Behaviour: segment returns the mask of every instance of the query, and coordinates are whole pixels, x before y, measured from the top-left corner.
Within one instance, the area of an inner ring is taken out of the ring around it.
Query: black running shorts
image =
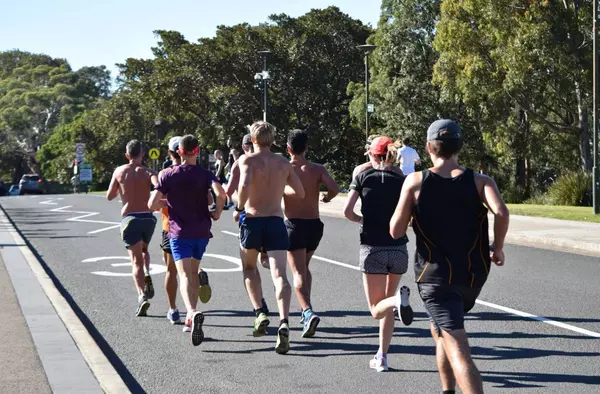
[[[260,251],[264,250],[265,252],[274,251],[287,251],[289,247],[289,240],[285,224],[283,218],[274,216],[272,217],[246,217],[240,228],[240,240],[241,246],[245,249],[254,249]]]
[[[165,253],[172,254],[168,232],[164,231],[162,231],[162,236],[160,248],[161,246],[161,248]]]
[[[474,307],[477,298],[481,292],[481,288],[472,288],[463,286],[429,283],[418,283],[418,290],[425,307],[426,311],[438,334],[442,334],[440,330],[449,331],[464,329],[464,315]]]
[[[308,252],[312,252],[316,250],[323,236],[324,226],[320,219],[287,219],[285,222],[290,243],[289,251],[304,249]]]

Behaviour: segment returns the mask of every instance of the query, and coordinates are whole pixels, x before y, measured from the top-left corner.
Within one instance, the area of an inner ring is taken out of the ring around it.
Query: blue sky
[[[266,20],[269,15],[283,13],[297,17],[315,8],[325,8],[333,4],[352,17],[375,26],[379,18],[380,0],[261,0],[257,1],[227,0],[173,0],[169,1],[149,0],[103,0],[0,0],[0,50],[19,49],[67,59],[75,70],[83,66],[104,65],[114,71],[114,64],[122,62],[128,57],[151,57],[150,47],[157,43],[152,30],[178,30],[191,42],[201,37],[213,36],[218,25],[232,25],[243,22],[257,24]]]

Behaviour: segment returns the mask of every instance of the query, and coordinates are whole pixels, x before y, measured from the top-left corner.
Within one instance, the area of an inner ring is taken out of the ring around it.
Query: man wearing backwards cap
[[[165,279],[165,289],[169,306],[169,310],[167,314],[167,318],[172,324],[176,324],[180,322],[180,315],[175,303],[178,284],[177,279],[177,271],[170,246],[169,231],[169,220],[168,207],[166,206],[161,209],[162,223],[162,238],[161,247],[163,254],[163,260],[167,267],[167,271]],[[175,136],[170,139],[168,143],[168,152],[170,165],[159,173],[159,177],[162,177],[164,172],[168,171],[181,164],[181,157],[178,152],[180,142],[183,137]],[[199,277],[199,298],[203,303],[207,303],[210,299],[212,295],[207,273],[200,268]],[[212,205],[212,195],[209,194],[210,198],[209,205]]]
[[[162,174],[155,189],[148,202],[148,206],[155,211],[167,205],[169,209],[169,230],[170,246],[181,281],[181,294],[187,308],[187,315],[183,331],[191,333],[192,344],[197,347],[204,339],[202,328],[204,317],[201,312],[195,311],[199,295],[199,284],[198,275],[200,263],[212,235],[210,231],[212,223],[208,205],[208,196],[211,186],[217,198],[216,209],[212,217],[215,221],[219,219],[225,202],[225,193],[215,176],[210,172],[196,165],[199,152],[198,140],[193,135],[187,135],[182,138],[179,144],[178,152],[182,159],[182,164]]]
[[[501,267],[504,263],[503,246],[509,223],[509,212],[493,179],[458,165],[458,155],[463,145],[462,131],[456,123],[450,120],[438,120],[431,125],[427,133],[427,149],[434,166],[425,171],[409,175],[404,184],[400,200],[390,224],[391,234],[396,239],[404,236],[411,217],[417,238],[417,249],[414,268],[419,292],[431,321],[431,332],[436,343],[437,363],[444,393],[454,393],[457,382],[464,393],[483,393],[482,379],[471,357],[467,336],[464,326],[464,314],[472,308],[488,276],[492,262]],[[494,215],[494,243],[489,244],[487,214],[489,209]]]

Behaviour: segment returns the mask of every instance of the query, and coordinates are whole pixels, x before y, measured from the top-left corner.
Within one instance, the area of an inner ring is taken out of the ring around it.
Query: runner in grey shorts
[[[381,274],[385,275],[390,274],[402,275],[406,273],[408,269],[408,253],[406,245],[394,246],[379,246],[361,245],[359,255],[359,265],[361,272],[368,274]]]
[[[407,238],[393,239],[390,234],[389,223],[400,198],[404,177],[393,169],[397,154],[396,146],[388,137],[378,137],[372,141],[369,149],[370,167],[358,172],[352,182],[344,213],[349,220],[360,223],[360,247],[359,258],[365,292],[372,316],[380,323],[380,347],[374,358],[370,360],[370,367],[380,373],[388,370],[387,354],[393,335],[395,322],[394,307],[399,309],[403,323],[407,325],[412,323],[413,313],[409,303],[410,290],[404,285],[396,296],[402,275],[406,273],[408,267]],[[361,199],[361,210],[362,216],[355,213],[354,208],[359,198]]]

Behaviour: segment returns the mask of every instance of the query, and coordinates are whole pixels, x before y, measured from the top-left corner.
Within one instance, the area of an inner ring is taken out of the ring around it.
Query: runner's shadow
[[[524,348],[517,348],[509,346],[497,346],[490,348],[475,346],[471,348],[474,359],[487,360],[515,360],[532,359],[553,356],[576,357],[599,357],[600,353],[590,352],[571,352],[555,350]]]
[[[497,321],[520,321],[533,322],[532,319],[510,314],[503,312],[474,312],[472,313],[468,313],[465,317],[465,321],[474,320]],[[573,318],[557,317],[545,316],[546,318],[557,321],[561,322],[570,323],[596,323],[600,322],[600,318]]]
[[[493,383],[495,388],[527,388],[546,387],[548,383],[567,383],[593,385],[600,385],[600,375],[577,375],[542,373],[512,372],[481,371],[481,374],[484,381]]]

